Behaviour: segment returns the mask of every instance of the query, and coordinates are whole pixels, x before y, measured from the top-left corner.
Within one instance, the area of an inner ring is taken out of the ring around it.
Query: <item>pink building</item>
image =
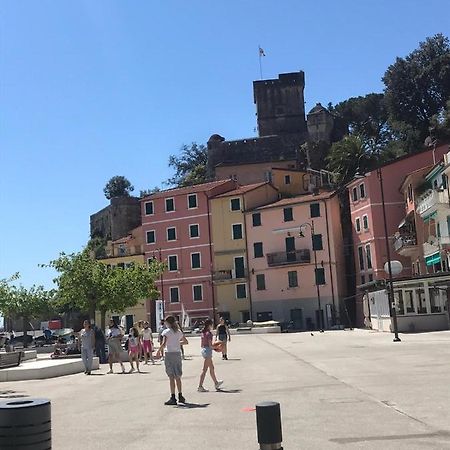
[[[214,292],[212,286],[212,267],[211,220],[209,198],[236,188],[236,183],[230,179],[183,188],[173,189],[155,193],[141,200],[142,222],[144,237],[144,248],[146,261],[155,258],[160,259],[167,264],[167,268],[157,286],[161,293],[164,306],[164,315],[171,314],[181,317],[182,305],[194,324],[197,319],[212,317],[215,306]]]
[[[253,319],[259,321],[274,320],[285,322],[293,321],[295,329],[310,329],[319,328],[321,319],[324,328],[328,328],[338,322],[341,311],[341,302],[345,296],[345,269],[339,200],[335,192],[322,192],[316,195],[308,194],[286,199],[246,212],[246,221],[247,249],[252,310]],[[322,320],[319,315],[318,293],[320,297]]]
[[[351,219],[353,226],[353,238],[356,275],[356,284],[360,285],[378,279],[385,279],[384,265],[387,261],[380,184],[376,169],[354,179],[347,186],[349,191]],[[388,234],[391,240],[391,259],[401,261],[404,267],[403,272],[398,276],[403,277],[411,275],[411,260],[396,253],[393,245],[395,233],[398,231],[398,227],[405,215],[405,201],[400,187],[406,175],[416,170],[439,161],[448,150],[448,145],[443,145],[436,148],[400,158],[381,167],[383,181]],[[363,326],[363,313],[362,296],[356,296],[356,326]]]

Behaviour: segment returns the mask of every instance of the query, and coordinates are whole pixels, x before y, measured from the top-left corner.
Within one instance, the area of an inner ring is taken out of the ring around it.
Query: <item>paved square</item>
[[[52,402],[53,440],[55,450],[88,449],[185,449],[212,448],[216,450],[257,449],[255,412],[247,410],[262,400],[275,400],[281,403],[283,422],[283,442],[285,450],[316,449],[450,449],[450,331],[402,336],[402,343],[393,343],[390,334],[354,330],[320,333],[304,333],[273,335],[234,336],[229,351],[230,361],[215,360],[218,377],[225,380],[223,392],[196,393],[198,378],[202,362],[199,352],[199,338],[191,338],[185,352],[193,357],[184,363],[184,393],[191,407],[167,407],[162,404],[168,397],[168,383],[162,366],[143,366],[146,374],[104,375],[106,366],[95,376],[88,377],[82,374],[51,379],[1,384],[2,397],[10,395],[26,395],[49,398]],[[213,384],[207,379],[205,386],[211,389]]]

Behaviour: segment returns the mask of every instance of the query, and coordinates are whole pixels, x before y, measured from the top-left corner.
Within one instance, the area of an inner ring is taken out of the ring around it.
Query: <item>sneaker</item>
[[[202,393],[206,392],[210,392],[202,386],[199,386],[198,388],[198,392],[202,392]]]
[[[216,384],[215,385],[216,390],[219,390],[223,383],[223,381],[222,380],[218,380]]]
[[[186,403],[186,400],[182,394],[179,394],[178,397],[178,402],[180,403],[184,403],[182,404]]]
[[[112,369],[108,371],[107,374],[113,374],[114,373]]]
[[[91,375],[91,371],[87,371],[86,374],[87,375]]]
[[[175,397],[171,397],[171,398],[163,404],[167,405],[177,405],[177,401]]]

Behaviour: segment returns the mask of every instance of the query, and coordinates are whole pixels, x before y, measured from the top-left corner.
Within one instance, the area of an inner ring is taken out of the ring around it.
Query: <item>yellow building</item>
[[[109,266],[117,266],[125,268],[131,264],[145,264],[143,244],[143,236],[142,227],[140,226],[131,231],[129,235],[114,241],[108,241],[106,248],[106,257],[101,259],[101,262]],[[110,318],[113,318],[120,324],[123,317],[125,318],[125,328],[127,332],[134,322],[141,320],[149,320],[149,312],[150,302],[146,300],[142,300],[132,308],[128,308],[124,311],[114,312],[116,311],[107,311],[106,316],[106,324],[109,323]],[[96,323],[100,324],[101,317],[100,312],[96,311]]]
[[[251,318],[251,301],[248,283],[249,278],[248,269],[248,260],[245,229],[245,211],[277,201],[278,197],[278,191],[272,184],[266,182],[243,186],[235,190],[217,196],[211,199],[210,203],[211,209],[211,221],[213,249],[213,280],[216,312],[232,322],[245,322]],[[257,220],[256,216],[253,220]]]

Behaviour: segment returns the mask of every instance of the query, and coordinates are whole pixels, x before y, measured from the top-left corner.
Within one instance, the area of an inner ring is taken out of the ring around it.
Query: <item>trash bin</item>
[[[5,450],[33,449],[34,450],[51,450],[51,404],[49,400],[45,399],[19,398],[21,399],[9,399],[0,402],[0,449]]]

